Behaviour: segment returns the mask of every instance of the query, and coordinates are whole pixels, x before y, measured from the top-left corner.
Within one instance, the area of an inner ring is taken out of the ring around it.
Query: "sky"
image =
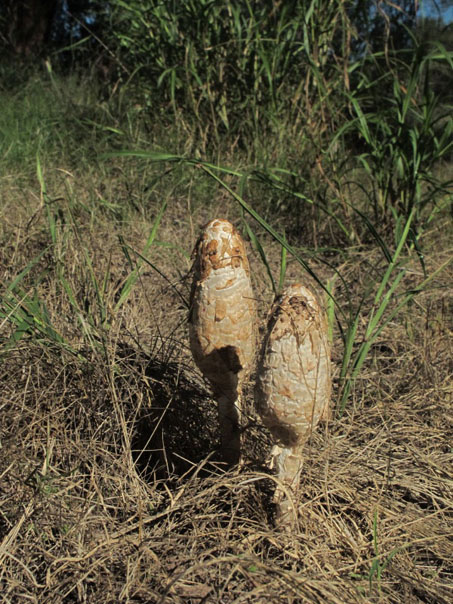
[[[444,0],[441,2],[438,0],[419,0],[420,7],[418,13],[419,17],[435,17],[433,18],[441,17],[445,23],[451,23],[453,20],[453,0]]]

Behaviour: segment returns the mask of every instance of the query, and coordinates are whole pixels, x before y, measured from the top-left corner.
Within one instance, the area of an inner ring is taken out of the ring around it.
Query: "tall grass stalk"
[[[358,182],[372,211],[374,223],[386,221],[396,227],[401,216],[405,221],[413,211],[413,233],[420,232],[430,220],[431,213],[435,210],[435,201],[451,187],[452,181],[443,181],[435,177],[433,169],[438,162],[449,155],[453,149],[453,122],[451,118],[451,107],[441,106],[431,87],[430,71],[437,64],[453,67],[453,53],[446,50],[441,44],[436,44],[429,52],[413,38],[414,49],[399,52],[390,59],[384,51],[360,59],[350,66],[351,77],[356,79],[354,89],[344,91],[351,114],[332,139],[330,149],[334,148],[340,140],[352,138],[361,149],[354,162],[354,168],[359,164],[365,173],[369,187]]]
[[[262,130],[264,118],[279,121],[279,116],[291,113],[300,126],[304,114],[313,116],[313,133],[318,114],[314,109],[319,91],[326,83],[326,67],[331,59],[337,32],[342,27],[347,28],[347,0],[322,0],[277,4],[268,0],[262,2],[230,0],[219,2],[208,0],[182,0],[177,3],[164,3],[157,0],[137,1],[112,0],[111,5],[111,19],[115,26],[112,30],[112,45],[116,50],[119,61],[135,70],[137,82],[147,82],[147,101],[151,106],[155,88],[177,115],[181,106],[192,115],[204,148],[209,135],[219,142],[223,133],[231,131],[242,137],[245,126],[251,134]]]

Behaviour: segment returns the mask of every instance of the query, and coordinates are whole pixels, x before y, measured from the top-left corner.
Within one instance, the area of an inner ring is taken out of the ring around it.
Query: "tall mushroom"
[[[297,284],[288,287],[276,301],[271,311],[260,360],[255,395],[256,405],[265,425],[269,428],[276,443],[272,452],[273,459],[279,480],[290,492],[297,493],[302,467],[303,446],[322,416],[327,417],[331,390],[330,361],[330,350],[327,335],[327,320],[314,295],[304,286]],[[289,519],[290,504],[283,489],[277,488],[275,498],[280,519],[284,522]]]
[[[195,362],[212,386],[218,407],[222,453],[225,461],[231,464],[238,463],[240,456],[240,423],[242,386],[251,368],[255,354],[256,306],[251,285],[249,265],[243,240],[231,223],[223,219],[214,219],[205,226],[194,250],[195,258],[193,268],[194,273],[191,297],[189,324],[190,345]]]

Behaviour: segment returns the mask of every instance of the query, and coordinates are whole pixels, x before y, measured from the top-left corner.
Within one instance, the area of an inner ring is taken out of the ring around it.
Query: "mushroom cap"
[[[190,345],[195,362],[212,385],[216,395],[223,395],[232,400],[236,399],[242,384],[252,365],[255,353],[256,306],[250,279],[250,271],[244,243],[239,233],[229,221],[222,219],[214,219],[205,226],[193,252],[195,256],[193,268],[194,273],[191,296],[191,309],[189,319]]]
[[[330,349],[327,336],[327,323],[326,316],[312,292],[299,283],[288,287],[273,305],[268,324],[268,330],[264,341],[255,391],[256,404],[264,423],[271,431],[275,440],[285,447],[300,446],[310,435],[329,403],[331,391],[330,358]]]

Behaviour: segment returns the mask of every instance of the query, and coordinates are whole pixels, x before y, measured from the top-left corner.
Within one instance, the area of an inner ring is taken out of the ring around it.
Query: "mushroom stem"
[[[232,400],[225,396],[220,396],[217,402],[220,433],[221,450],[224,461],[230,465],[235,465],[239,463],[241,450],[240,405],[239,406],[240,398]]]
[[[303,445],[291,446],[286,447],[284,446],[275,445],[272,450],[271,468],[275,468],[278,477],[283,486],[277,486],[274,496],[274,500],[277,510],[277,516],[278,524],[285,528],[289,528],[295,519],[292,502],[288,498],[288,492],[294,496],[295,501],[297,501],[301,473],[303,465]]]
[[[297,488],[303,464],[302,456],[303,446],[285,447],[275,445],[272,450],[271,454],[272,458],[271,467],[274,467],[281,482],[293,490]]]

